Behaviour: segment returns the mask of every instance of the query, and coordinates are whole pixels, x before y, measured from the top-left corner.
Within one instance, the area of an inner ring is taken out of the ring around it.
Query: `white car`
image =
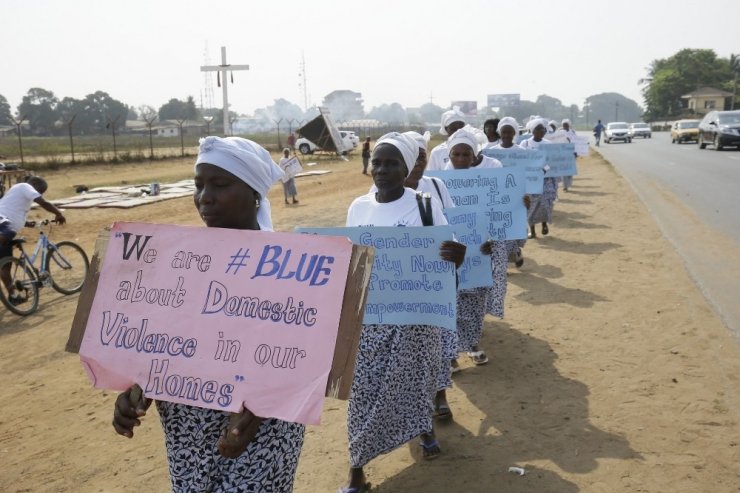
[[[359,146],[360,140],[359,138],[354,131],[344,131],[340,130],[340,135],[342,135],[342,138],[345,139],[345,133],[347,137],[352,144],[353,149],[357,148]]]
[[[612,122],[608,123],[606,129],[604,133],[604,139],[605,143],[611,143],[615,141],[622,141],[628,143],[632,142],[632,138],[629,134],[629,127],[628,123],[624,122]]]
[[[304,137],[299,137],[295,143],[295,148],[304,155],[311,154],[318,150],[321,150],[318,145]],[[353,131],[344,131],[340,130],[339,132],[345,147],[346,148],[353,150],[359,145],[359,139]],[[350,151],[345,151],[345,153],[352,152]]]
[[[629,124],[628,135],[632,138],[640,137],[645,138],[650,138],[652,137],[650,125],[640,122],[638,123],[633,123]]]

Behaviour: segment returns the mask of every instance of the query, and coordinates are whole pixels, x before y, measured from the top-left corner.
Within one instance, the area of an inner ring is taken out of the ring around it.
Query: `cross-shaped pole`
[[[249,65],[229,65],[226,61],[226,47],[221,46],[221,65],[213,66],[201,66],[199,70],[206,72],[220,72],[222,81],[223,95],[223,114],[224,136],[230,135],[230,120],[228,114],[228,106],[227,76],[226,78],[227,72],[237,70],[249,70]]]

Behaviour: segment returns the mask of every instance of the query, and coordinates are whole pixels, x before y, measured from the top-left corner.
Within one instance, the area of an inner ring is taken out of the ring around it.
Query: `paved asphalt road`
[[[656,219],[665,236],[671,241],[684,260],[688,271],[733,334],[740,340],[740,150],[730,148],[717,152],[710,145],[702,151],[693,143],[671,144],[669,132],[653,133],[653,139],[637,139],[628,144],[621,143],[607,144],[603,142],[597,149],[629,182]]]

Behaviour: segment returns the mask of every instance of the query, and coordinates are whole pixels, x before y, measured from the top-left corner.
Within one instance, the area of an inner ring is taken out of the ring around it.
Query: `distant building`
[[[364,118],[365,114],[363,104],[362,94],[349,90],[335,90],[325,96],[323,100],[322,106],[327,107],[331,113],[334,122],[360,119]]]
[[[702,87],[690,93],[681,96],[681,98],[687,100],[687,112],[690,114],[704,115],[713,110],[724,110],[728,107],[726,103],[728,98],[732,97],[732,93],[709,87]]]
[[[157,122],[152,125],[152,132],[154,136],[161,137],[180,137],[180,126],[177,121],[165,120],[161,122]],[[198,136],[205,135],[207,125],[203,122],[187,120],[182,123],[182,131],[184,136]],[[133,134],[149,134],[149,128],[146,122],[138,120],[126,120],[126,132]]]

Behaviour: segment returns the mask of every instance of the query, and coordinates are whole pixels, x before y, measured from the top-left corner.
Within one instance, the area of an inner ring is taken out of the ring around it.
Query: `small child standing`
[[[286,175],[282,178],[282,182],[285,199],[285,204],[289,204],[289,197],[292,197],[292,204],[297,204],[298,200],[296,199],[297,193],[294,176],[288,172],[287,167],[288,163],[291,161],[289,148],[284,148],[282,157],[279,162],[279,166]]]

